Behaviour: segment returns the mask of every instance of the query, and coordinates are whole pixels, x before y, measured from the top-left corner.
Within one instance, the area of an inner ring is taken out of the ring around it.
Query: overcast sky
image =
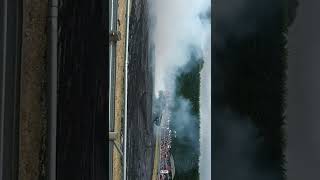
[[[320,176],[320,38],[319,34],[320,30],[320,1],[314,0],[300,0],[296,18],[292,26],[289,31],[289,50],[288,85],[288,140],[287,149],[288,169],[288,180],[317,180]]]

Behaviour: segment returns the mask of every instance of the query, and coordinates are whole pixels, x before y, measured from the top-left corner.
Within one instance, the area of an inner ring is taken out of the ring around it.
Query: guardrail
[[[128,95],[127,91],[128,81],[127,83],[128,75],[128,54],[129,32],[129,22],[130,10],[131,0],[126,0],[126,22],[125,45],[125,63],[124,94],[124,132],[123,137],[124,135],[123,146],[123,151],[113,143],[114,144],[109,144],[110,149],[109,156],[109,179],[113,179],[112,168],[112,160],[113,147],[114,145],[122,156],[122,179],[125,180],[127,179],[127,173],[126,175],[127,169],[126,161],[127,151],[127,95]],[[114,131],[114,118],[115,108],[114,104],[115,98],[115,75],[116,53],[116,44],[112,40],[109,45],[109,62],[110,68],[109,91],[109,134]],[[118,7],[117,0],[109,0],[109,4],[110,10],[109,8],[110,16],[109,33],[117,31],[117,9]]]
[[[116,55],[116,43],[113,41],[109,41],[109,132],[113,132],[114,131],[115,111],[115,75]],[[118,5],[117,0],[109,0],[109,18],[110,16],[109,23],[110,21],[109,28],[109,34],[112,32],[117,30],[117,7]],[[114,147],[113,141],[109,141],[109,179],[113,179],[113,145]]]
[[[127,176],[126,159],[127,161],[127,117],[127,108],[128,90],[128,65],[129,61],[128,57],[129,53],[128,49],[129,41],[129,34],[130,16],[130,11],[131,1],[129,0],[127,0],[126,9],[126,34],[125,41],[126,39],[125,46],[125,87],[125,99],[124,118],[124,142],[123,169],[123,180],[126,180]]]

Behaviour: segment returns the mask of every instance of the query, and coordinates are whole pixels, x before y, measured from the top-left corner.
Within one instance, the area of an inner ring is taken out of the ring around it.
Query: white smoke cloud
[[[149,0],[151,20],[151,38],[155,46],[155,79],[154,93],[158,97],[158,92],[162,90],[174,93],[176,87],[175,78],[179,73],[178,69],[185,67],[190,59],[190,48],[195,48],[196,52],[196,59],[204,58],[204,68],[201,73],[200,98],[200,150],[200,179],[206,180],[211,178],[211,103],[211,29],[210,20],[205,21],[199,17],[211,9],[211,0]],[[190,114],[189,111],[183,114]]]
[[[171,87],[175,85],[166,83],[172,81],[171,77],[176,75],[176,69],[186,64],[190,58],[190,47],[195,47],[202,48],[207,40],[206,38],[207,29],[211,27],[207,24],[203,23],[199,17],[200,14],[208,10],[210,6],[210,0],[151,0],[151,13],[154,18],[155,26],[153,27],[152,38],[155,44],[155,94],[161,90],[173,91]],[[199,57],[202,55],[199,52]]]

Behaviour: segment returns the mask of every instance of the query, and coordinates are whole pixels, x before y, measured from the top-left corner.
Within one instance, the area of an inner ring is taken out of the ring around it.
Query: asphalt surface
[[[79,1],[59,0],[59,6],[58,29],[59,33],[58,46],[58,111],[57,134],[57,180],[68,180],[72,179],[77,180],[98,180],[108,179],[108,172],[107,166],[108,154],[108,148],[106,136],[108,125],[108,113],[109,70],[107,37],[108,26],[106,18],[108,16],[107,12],[108,2],[103,0],[83,1]]]
[[[147,6],[147,0],[137,0],[132,2],[130,18],[129,47],[128,82],[128,110],[127,159],[127,180],[150,180],[152,176],[153,164],[155,145],[155,140],[153,131],[152,110],[153,79],[152,76],[152,63],[149,56],[149,36]]]
[[[0,3],[0,104],[0,170],[0,180],[16,180],[18,177],[18,135],[17,131],[19,130],[19,103],[20,85],[19,81],[20,75],[21,35],[22,15],[21,17],[22,9],[22,0],[2,0]]]

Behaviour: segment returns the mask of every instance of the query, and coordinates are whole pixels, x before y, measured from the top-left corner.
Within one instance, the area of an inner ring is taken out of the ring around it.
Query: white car
[[[160,170],[160,173],[163,174],[168,174],[170,172],[167,170]]]

